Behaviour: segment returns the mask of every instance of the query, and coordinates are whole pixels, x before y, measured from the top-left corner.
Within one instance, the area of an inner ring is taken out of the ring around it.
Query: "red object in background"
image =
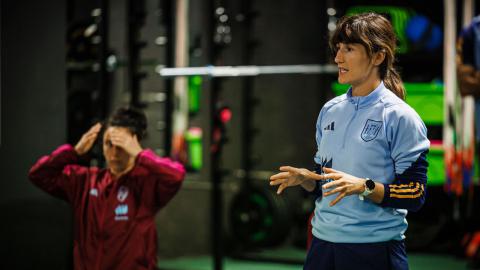
[[[232,112],[229,107],[225,106],[222,106],[217,109],[215,113],[215,118],[214,127],[212,133],[212,139],[213,141],[211,147],[211,151],[212,153],[216,153],[220,151],[221,147],[221,145],[225,143],[226,141],[225,133],[226,129],[225,130],[226,123],[227,123],[231,120],[232,116]]]
[[[467,258],[474,258],[477,254],[479,250],[480,242],[480,232],[476,231],[466,247],[466,250],[465,250]]]
[[[230,121],[232,117],[232,113],[230,109],[227,107],[225,107],[221,109],[219,114],[220,118],[220,121],[225,124],[226,123]]]

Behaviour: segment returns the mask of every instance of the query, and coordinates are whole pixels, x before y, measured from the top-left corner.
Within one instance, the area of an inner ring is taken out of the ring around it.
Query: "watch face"
[[[365,183],[366,186],[369,190],[373,190],[375,187],[375,182],[373,180],[369,179],[367,179],[367,181]]]

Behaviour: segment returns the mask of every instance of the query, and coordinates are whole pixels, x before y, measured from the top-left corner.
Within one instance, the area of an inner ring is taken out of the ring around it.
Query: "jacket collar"
[[[347,98],[351,103],[356,105],[357,108],[362,108],[367,107],[376,103],[381,100],[385,93],[385,91],[389,91],[389,90],[385,88],[383,81],[381,81],[379,85],[371,92],[366,96],[352,96],[352,87],[349,88],[347,92]]]

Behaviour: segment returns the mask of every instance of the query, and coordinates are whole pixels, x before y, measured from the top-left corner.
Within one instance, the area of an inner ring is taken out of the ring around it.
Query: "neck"
[[[368,82],[358,85],[352,85],[352,96],[365,96],[369,95],[372,91],[376,89],[381,82],[382,81],[378,78],[379,79],[372,80]]]
[[[113,175],[115,179],[117,179],[126,174],[133,169],[134,165],[134,162],[131,160],[130,160],[127,165],[126,167],[120,169],[110,168],[110,171],[112,175]]]
[[[369,95],[372,91],[376,89],[381,82],[381,80],[379,74],[378,67],[373,67],[366,71],[366,77],[363,78],[365,79],[360,80],[355,83],[352,83],[352,96],[365,96]]]

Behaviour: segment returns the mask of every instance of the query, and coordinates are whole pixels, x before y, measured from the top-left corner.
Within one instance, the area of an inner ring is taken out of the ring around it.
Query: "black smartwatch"
[[[359,198],[360,200],[364,200],[364,197],[370,195],[374,190],[376,185],[374,181],[373,180],[369,178],[365,178],[366,180],[364,184],[365,190],[364,189],[363,193],[359,194]]]

